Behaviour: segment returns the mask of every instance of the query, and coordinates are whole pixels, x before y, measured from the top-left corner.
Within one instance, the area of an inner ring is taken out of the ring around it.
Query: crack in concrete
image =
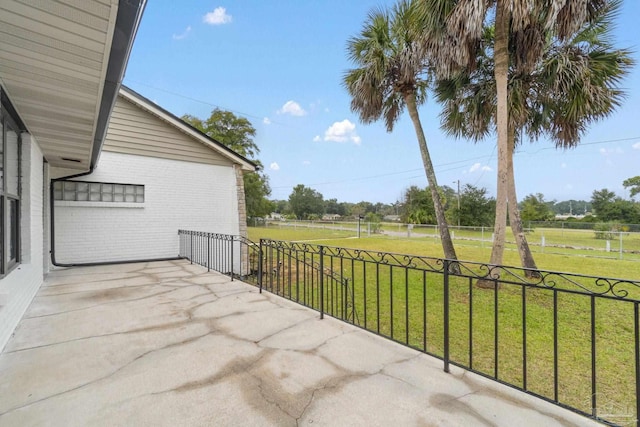
[[[53,298],[53,297],[73,295],[78,294],[84,294],[98,291],[98,289],[93,290],[88,290],[65,292],[48,294],[44,295],[36,295],[33,299]],[[106,288],[103,290],[135,289],[145,287],[156,287],[160,286],[161,287],[166,285],[155,283],[150,282],[145,284],[126,286],[122,286],[110,288]]]
[[[44,401],[64,395],[103,381],[112,377],[141,359],[153,353],[189,343],[194,342],[210,334],[211,332],[206,333],[198,336],[192,337],[176,343],[172,343],[155,349],[150,350],[139,355],[128,362],[122,365],[113,371],[101,377],[92,380],[86,383],[77,386],[36,400],[28,403],[10,408],[4,412],[0,412],[0,417],[20,409],[26,408]]]
[[[180,288],[175,288],[166,291],[152,294],[147,296],[135,298],[127,299],[121,299],[113,301],[109,301],[88,306],[84,307],[67,310],[59,312],[27,317],[23,318],[26,320],[42,318],[57,316],[75,312],[83,311],[102,306],[139,301],[163,295],[174,291]]]

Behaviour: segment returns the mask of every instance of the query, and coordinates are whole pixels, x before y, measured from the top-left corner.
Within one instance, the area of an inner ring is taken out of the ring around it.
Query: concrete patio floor
[[[259,425],[404,426],[580,426],[597,424],[581,416],[453,367],[451,375],[444,373],[440,361],[328,317],[320,321],[318,313],[219,274],[182,261],[62,269],[51,272],[0,358],[0,426],[182,426]]]

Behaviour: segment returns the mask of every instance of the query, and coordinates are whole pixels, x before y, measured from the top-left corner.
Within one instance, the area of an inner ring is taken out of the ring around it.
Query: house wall
[[[138,155],[219,165],[232,165],[229,160],[202,143],[161,119],[152,113],[126,100],[121,95],[117,99],[110,121],[104,145],[103,151],[107,151]]]
[[[236,181],[236,174],[233,167],[174,160],[103,151],[98,166],[92,174],[76,179],[81,181],[104,182],[145,185],[145,203],[88,202],[55,201],[55,254],[57,263],[83,263],[176,257],[179,250],[178,229],[187,229],[239,235],[239,220]]]
[[[43,158],[41,150],[33,138],[28,134],[22,134],[22,160],[21,164],[22,172],[21,217],[21,263],[13,270],[0,280],[0,351],[3,349],[43,281],[44,236],[43,215],[44,210],[43,197]]]

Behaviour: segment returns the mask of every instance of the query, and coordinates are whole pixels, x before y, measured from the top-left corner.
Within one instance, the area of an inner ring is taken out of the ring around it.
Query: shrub
[[[619,233],[621,229],[621,225],[617,223],[598,223],[594,225],[595,238],[605,240],[611,240],[615,238],[617,233]]]

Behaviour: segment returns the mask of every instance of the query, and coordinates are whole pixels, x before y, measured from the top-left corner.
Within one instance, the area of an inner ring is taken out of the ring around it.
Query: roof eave
[[[109,58],[102,94],[92,147],[90,166],[91,171],[96,167],[107,132],[110,117],[116,101],[124,75],[137,30],[146,4],[146,0],[120,0],[118,9]]]

